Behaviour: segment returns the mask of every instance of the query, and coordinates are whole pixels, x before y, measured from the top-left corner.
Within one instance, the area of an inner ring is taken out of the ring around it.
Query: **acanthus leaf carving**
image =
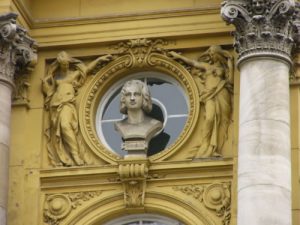
[[[293,45],[293,31],[292,20],[294,9],[294,5],[293,1],[286,0],[272,1],[261,0],[241,1],[235,1],[230,0],[222,2],[221,14],[223,18],[227,23],[232,24],[236,27],[236,31],[234,33],[236,50],[239,54],[239,62],[246,58],[254,56],[266,56],[271,55],[279,58],[285,60],[290,63],[290,56]]]
[[[21,76],[25,73],[32,70],[36,63],[37,59],[36,48],[37,50],[37,45],[34,40],[30,38],[27,34],[26,30],[22,28],[18,25],[16,23],[17,14],[13,13],[8,13],[0,16],[0,35],[1,39],[0,42],[1,48],[0,53],[0,81],[4,82],[14,87],[14,77]]]
[[[192,197],[197,200],[201,203],[208,209],[214,211],[217,216],[222,218],[222,225],[229,225],[231,218],[231,185],[228,181],[223,183],[214,183],[209,185],[201,184],[182,185],[173,187],[174,191],[180,191],[185,194]]]

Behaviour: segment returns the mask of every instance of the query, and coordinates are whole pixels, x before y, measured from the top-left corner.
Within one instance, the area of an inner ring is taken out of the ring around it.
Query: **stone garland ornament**
[[[235,39],[235,48],[239,55],[239,62],[246,58],[254,56],[267,56],[271,54],[290,63],[290,54],[294,43],[293,38],[293,26],[291,26],[295,5],[294,1],[288,0],[234,0],[229,0],[222,3],[221,14],[224,20],[229,24],[233,24],[237,30],[233,32]]]
[[[208,185],[199,184],[189,185],[185,185],[173,187],[174,191],[180,191],[185,194],[192,197],[202,203],[206,208],[215,212],[217,216],[222,218],[222,225],[229,225],[231,218],[231,187],[230,183],[215,183]]]
[[[175,59],[184,63],[191,67],[190,70],[198,89],[200,100],[200,114],[202,110],[205,119],[199,121],[201,125],[203,123],[199,145],[194,148],[191,152],[191,157],[199,158],[221,156],[221,151],[224,143],[227,139],[229,125],[231,121],[232,107],[233,81],[233,57],[229,52],[224,50],[219,46],[212,46],[200,56],[198,60],[190,59],[175,52],[169,52],[169,55]]]
[[[80,192],[68,193],[60,194],[46,195],[46,199],[44,205],[44,222],[50,225],[57,225],[71,213],[71,211],[82,205],[84,202],[88,201],[93,198],[101,195],[102,191],[92,191],[88,192]]]
[[[29,79],[28,75],[23,75],[15,78],[15,82],[14,83],[16,87],[13,98],[13,106],[26,106],[28,109],[29,107],[29,101],[30,103],[28,96],[28,90],[30,86]]]
[[[112,55],[105,55],[99,57],[87,65],[77,59],[70,57],[66,52],[62,51],[58,55],[55,61],[50,65],[46,76],[43,80],[42,85],[43,92],[45,95],[45,106],[48,111],[49,109],[49,126],[46,130],[46,134],[48,139],[48,155],[53,166],[81,166],[86,164],[85,153],[82,143],[78,136],[79,128],[78,117],[76,107],[76,95],[78,90],[84,83],[88,74],[96,67],[100,64],[106,63],[112,59]]]

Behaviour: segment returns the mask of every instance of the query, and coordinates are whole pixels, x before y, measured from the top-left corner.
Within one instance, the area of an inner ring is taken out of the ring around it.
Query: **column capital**
[[[17,14],[13,13],[7,13],[9,14],[0,15],[0,82],[7,84],[13,87],[14,85],[14,77],[33,69],[33,67],[36,63],[37,57],[36,51],[37,45],[35,41],[28,36],[26,30],[18,25],[16,23]]]
[[[254,57],[267,57],[278,58],[292,64],[291,59],[291,51],[294,44],[293,35],[293,19],[295,8],[295,4],[294,0],[227,0],[222,3],[221,14],[223,18],[228,24],[233,24],[237,30],[233,33],[235,38],[235,48],[239,55],[239,59],[238,64],[247,59]]]

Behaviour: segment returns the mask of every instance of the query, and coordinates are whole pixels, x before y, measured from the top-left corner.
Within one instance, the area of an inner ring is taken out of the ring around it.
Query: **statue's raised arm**
[[[45,96],[45,106],[48,111],[49,109],[49,126],[46,131],[48,139],[48,145],[47,145],[50,161],[55,166],[71,166],[75,165],[80,166],[86,164],[84,149],[79,138],[79,125],[76,104],[76,94],[79,88],[83,86],[87,76],[93,69],[105,62],[107,62],[113,57],[110,55],[101,56],[86,65],[80,60],[69,56],[66,52],[62,51],[57,56],[53,63],[50,64],[47,74],[42,81],[42,89]]]
[[[173,51],[172,51],[168,53],[170,57],[176,60],[180,60],[193,67],[197,68],[201,70],[208,70],[210,66],[209,65],[209,64],[205,62],[201,62],[196,60],[190,59],[184,56],[183,56],[180,54]]]

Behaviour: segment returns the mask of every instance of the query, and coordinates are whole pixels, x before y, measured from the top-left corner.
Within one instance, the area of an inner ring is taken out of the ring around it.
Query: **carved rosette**
[[[148,175],[148,165],[147,161],[132,161],[131,164],[128,160],[128,162],[125,160],[120,162],[119,169],[119,174],[121,181],[123,185],[124,193],[124,201],[127,208],[139,208],[143,207],[144,203],[146,184],[146,179]]]
[[[221,14],[224,20],[229,24],[233,24],[237,30],[234,33],[236,50],[239,55],[239,63],[245,59],[259,56],[266,57],[270,56],[279,58],[291,63],[290,56],[292,48],[294,43],[293,38],[293,30],[292,19],[294,11],[294,1],[288,0],[273,0],[267,1],[249,0],[251,1],[239,0],[237,1],[229,0],[222,3]]]
[[[72,208],[70,199],[66,196],[61,194],[58,194],[54,195],[48,196],[44,205],[44,222],[51,225],[56,225],[70,213]]]
[[[222,218],[222,225],[229,225],[231,217],[231,190],[230,192],[231,187],[230,183],[215,183],[208,185],[199,184],[187,185],[172,187],[176,191],[180,191],[187,195],[191,196],[195,199],[199,200],[206,208],[215,212],[217,216]]]
[[[1,46],[0,63],[0,81],[10,86],[14,86],[14,78],[31,70],[36,63],[37,58],[36,51],[37,46],[34,40],[29,37],[24,29],[17,25],[16,22],[17,14],[11,13],[0,16],[0,42]]]
[[[71,193],[57,194],[47,195],[46,198],[44,205],[44,221],[46,224],[53,225],[57,225],[71,213],[71,211],[82,205],[85,202],[95,197],[99,196],[102,192],[103,191],[91,191],[89,192],[79,192]]]

